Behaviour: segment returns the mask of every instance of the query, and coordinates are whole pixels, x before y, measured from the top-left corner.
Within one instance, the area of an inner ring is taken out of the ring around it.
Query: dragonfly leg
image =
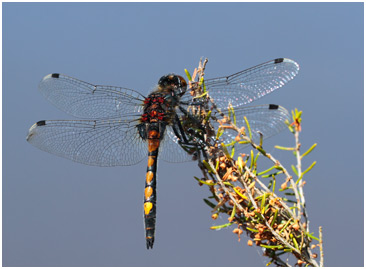
[[[178,142],[187,153],[192,155],[193,153],[200,161],[200,153],[201,153],[205,156],[207,155],[206,154],[204,150],[203,140],[202,135],[200,135],[196,133],[192,130],[187,130],[187,131],[190,135],[189,139],[186,133],[177,115],[176,114],[175,123],[172,127],[173,127],[174,134],[178,137]]]

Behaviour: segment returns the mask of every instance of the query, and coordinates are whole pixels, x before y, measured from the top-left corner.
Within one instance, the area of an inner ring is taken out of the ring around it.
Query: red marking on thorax
[[[141,119],[142,122],[155,122],[162,121],[164,120],[166,107],[170,107],[168,102],[167,104],[165,98],[158,94],[153,94],[149,97],[145,98],[144,103],[145,105],[144,110],[144,114],[142,114]]]

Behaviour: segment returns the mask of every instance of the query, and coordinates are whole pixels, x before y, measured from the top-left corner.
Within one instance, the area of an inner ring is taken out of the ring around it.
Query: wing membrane
[[[121,87],[107,86],[98,86],[61,74],[52,74],[45,76],[39,85],[40,92],[53,104],[60,109],[76,117],[88,119],[109,118],[118,117],[125,114],[138,113],[142,111],[142,107],[144,96],[133,90]]]
[[[30,129],[26,140],[40,149],[59,156],[78,162],[90,165],[101,166],[107,166],[130,165],[140,162],[147,154],[147,146],[144,141],[140,138],[136,127],[128,122],[124,122],[119,119],[113,119],[109,120],[62,120],[40,121],[33,125]]]
[[[286,109],[280,106],[276,105],[260,105],[256,106],[251,106],[240,108],[234,109],[236,120],[236,124],[239,128],[244,127],[248,130],[247,125],[243,117],[246,116],[249,123],[252,135],[253,142],[259,143],[260,136],[258,131],[263,134],[263,138],[267,138],[272,136],[284,130],[287,126],[285,123],[286,119],[290,121],[290,115]],[[227,144],[233,142],[238,133],[233,130],[229,129],[225,129],[224,133],[220,138],[223,142]],[[218,122],[211,122],[217,131],[220,126]]]
[[[181,146],[178,142],[178,139],[174,133],[174,132],[171,126],[167,126],[166,132],[164,138],[161,143],[161,149],[159,153],[159,157],[165,161],[174,163],[179,162],[185,162],[192,161],[193,156],[188,154]]]
[[[252,102],[264,96],[281,87],[286,83],[293,79],[297,74],[299,70],[299,66],[295,61],[285,58],[280,58],[256,66],[226,77],[222,77],[204,80],[209,93],[218,107],[224,109],[230,104],[234,107],[238,107]]]

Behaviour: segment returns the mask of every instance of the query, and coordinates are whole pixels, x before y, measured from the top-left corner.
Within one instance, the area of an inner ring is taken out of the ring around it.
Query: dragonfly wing
[[[147,154],[147,145],[140,137],[136,127],[129,122],[124,122],[119,118],[114,120],[60,120],[40,121],[33,125],[30,129],[27,137],[27,141],[42,150],[74,161],[90,165],[101,166],[109,166],[130,165],[140,162]]]
[[[159,157],[165,161],[174,163],[179,162],[185,162],[192,161],[192,155],[188,154],[188,152],[184,150],[178,142],[179,140],[177,136],[175,135],[173,130],[171,126],[167,126],[164,138],[161,143],[161,148],[159,153]]]
[[[263,105],[242,107],[234,109],[236,121],[236,126],[240,128],[245,127],[246,132],[248,129],[247,125],[244,119],[245,115],[247,119],[252,133],[252,138],[254,142],[259,143],[260,138],[260,134],[258,132],[262,133],[264,139],[272,136],[284,130],[287,126],[285,123],[286,120],[290,121],[290,115],[288,111],[284,108],[280,106],[270,104],[272,105]],[[228,144],[235,140],[238,133],[231,129],[224,129],[224,133],[219,139],[226,144]],[[216,130],[217,131],[220,125],[218,122],[211,121]],[[235,144],[239,146],[243,144]],[[249,136],[248,131],[247,134]]]
[[[140,113],[143,109],[142,105],[145,97],[133,90],[125,88],[110,86],[98,86],[61,74],[49,74],[43,78],[39,85],[40,92],[53,104],[60,109],[76,117],[90,119],[116,117],[124,114],[133,113]]]
[[[252,102],[264,96],[281,87],[286,83],[294,78],[298,74],[299,66],[295,61],[285,58],[279,58],[250,68],[229,76],[205,80],[205,84],[211,97],[219,108],[226,109],[230,103],[234,107],[241,106]]]

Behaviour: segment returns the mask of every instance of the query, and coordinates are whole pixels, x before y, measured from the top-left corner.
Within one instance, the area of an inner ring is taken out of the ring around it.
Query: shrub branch
[[[233,230],[240,242],[240,235],[244,232],[254,241],[256,245],[264,249],[264,255],[270,259],[267,265],[273,263],[278,266],[291,266],[290,262],[283,260],[282,255],[286,253],[293,254],[295,266],[318,266],[317,255],[312,253],[312,248],[319,247],[320,253],[320,266],[323,266],[322,228],[319,229],[320,240],[310,233],[308,214],[306,210],[304,188],[304,175],[314,167],[315,161],[310,167],[303,171],[301,161],[316,147],[316,143],[301,156],[300,149],[299,134],[301,130],[301,112],[296,109],[292,112],[292,123],[288,122],[289,130],[293,133],[295,140],[295,147],[289,147],[276,146],[279,150],[293,151],[296,158],[296,166],[292,169],[297,179],[295,183],[294,178],[280,161],[266,151],[263,146],[263,135],[259,133],[260,139],[259,145],[252,140],[252,131],[249,123],[245,117],[246,126],[236,126],[236,120],[235,109],[229,106],[227,115],[218,109],[214,101],[209,95],[204,83],[204,71],[208,61],[201,59],[192,76],[185,70],[188,78],[192,96],[197,105],[192,105],[189,112],[196,119],[186,124],[182,121],[183,128],[189,133],[189,140],[198,146],[194,152],[203,175],[202,178],[195,177],[199,184],[208,186],[212,196],[203,201],[212,208],[212,218],[216,219],[220,213],[229,215],[228,223],[210,228],[215,230],[234,225],[238,226]],[[235,159],[235,143],[249,144],[253,149],[250,154],[241,154]],[[227,131],[238,133],[231,143],[225,145],[220,140],[220,136]],[[258,172],[258,158],[266,158],[272,162],[273,166],[266,169],[262,172]],[[214,122],[219,123],[219,127],[216,131],[212,124]],[[276,190],[276,185],[281,179],[283,183]],[[309,244],[314,240],[320,241],[317,245]],[[249,245],[253,244],[252,240],[248,240]],[[269,179],[269,184],[262,181]],[[295,197],[295,202],[290,198]]]

